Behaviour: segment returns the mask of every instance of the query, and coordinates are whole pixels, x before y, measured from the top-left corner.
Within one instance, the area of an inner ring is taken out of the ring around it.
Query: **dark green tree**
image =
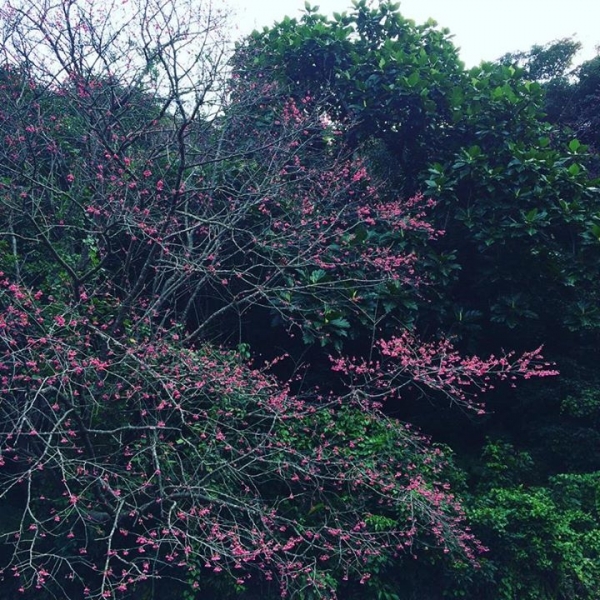
[[[435,227],[446,232],[421,253],[431,281],[442,284],[421,290],[413,319],[423,331],[449,330],[463,345],[475,350],[497,345],[518,346],[547,343],[565,373],[562,383],[518,396],[499,393],[488,398],[495,413],[476,425],[467,423],[459,430],[443,418],[438,407],[428,412],[419,406],[416,417],[425,427],[456,443],[466,470],[473,515],[491,547],[488,566],[479,575],[450,573],[433,565],[425,576],[416,568],[411,584],[387,572],[396,589],[419,589],[424,596],[445,588],[448,595],[495,598],[501,581],[509,582],[501,594],[527,598],[595,598],[595,580],[582,577],[576,562],[595,561],[598,545],[593,533],[598,514],[587,504],[584,516],[574,515],[556,491],[556,477],[594,479],[598,466],[590,450],[598,440],[598,421],[588,418],[597,385],[597,343],[600,321],[597,267],[600,256],[600,198],[593,137],[585,137],[583,127],[595,122],[569,113],[573,96],[552,96],[553,88],[570,92],[574,81],[585,82],[578,111],[587,105],[586,118],[595,113],[595,61],[583,66],[579,80],[568,69],[578,44],[567,39],[465,70],[447,32],[431,22],[420,26],[402,17],[394,4],[355,2],[349,12],[328,18],[309,7],[301,20],[286,19],[269,29],[254,33],[239,48],[233,64],[239,79],[275,81],[295,97],[313,101],[338,134],[368,164],[388,195],[420,190],[437,202],[434,211]],[[479,455],[487,435],[492,445],[515,444],[517,454],[530,457],[534,479],[524,470],[515,470],[514,479],[496,482]],[[564,534],[579,549],[567,552],[559,538]],[[527,556],[537,566],[528,573],[518,567]],[[529,556],[526,549],[528,536],[536,540]],[[499,514],[485,508],[496,501]],[[514,506],[521,501],[525,507],[519,515]],[[478,485],[478,472],[489,484]],[[562,121],[555,116],[559,108],[565,113]],[[502,532],[501,517],[507,520]]]
[[[252,34],[238,49],[235,61],[237,77],[249,80],[259,77],[277,81],[298,98],[309,94],[346,139],[368,162],[393,194],[422,191],[437,200],[437,224],[447,232],[438,245],[438,254],[429,256],[431,271],[447,284],[447,275],[459,275],[426,320],[439,317],[463,337],[484,330],[486,336],[513,336],[518,329],[525,339],[540,341],[543,331],[596,328],[600,322],[595,314],[598,290],[589,268],[597,258],[598,193],[587,171],[587,148],[576,140],[560,138],[544,118],[544,92],[538,80],[563,72],[578,44],[563,42],[528,55],[530,70],[490,63],[465,71],[447,30],[437,28],[434,21],[421,26],[402,17],[393,3],[384,2],[374,6],[358,1],[349,12],[327,19],[310,8],[300,20],[287,19],[269,29]]]
[[[518,66],[527,78],[541,83],[545,92],[544,107],[547,121],[569,132],[583,143],[591,145],[593,153],[597,153],[600,143],[598,108],[598,96],[600,88],[599,58],[595,57],[577,66],[573,65],[576,54],[581,48],[581,44],[570,38],[564,38],[542,46],[536,45],[527,51],[507,54],[500,59],[501,64]]]

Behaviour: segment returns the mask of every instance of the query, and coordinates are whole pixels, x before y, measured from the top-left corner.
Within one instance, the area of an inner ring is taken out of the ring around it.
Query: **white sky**
[[[430,16],[442,27],[448,27],[454,35],[454,43],[461,48],[461,57],[467,66],[477,65],[481,60],[494,60],[507,52],[529,49],[533,44],[544,44],[550,41],[575,35],[577,40],[583,43],[584,49],[578,60],[586,60],[596,55],[595,47],[600,45],[600,0],[402,0],[399,11],[406,17],[423,24]],[[304,6],[304,0],[228,0],[238,11],[237,21],[241,34],[271,24],[286,16],[299,17]],[[311,4],[320,6],[320,13],[343,12],[351,6],[351,0],[312,0]]]

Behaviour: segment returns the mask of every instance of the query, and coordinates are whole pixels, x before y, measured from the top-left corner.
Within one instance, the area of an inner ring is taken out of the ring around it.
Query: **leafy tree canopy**
[[[257,78],[274,79],[297,96],[309,91],[350,146],[358,150],[391,193],[423,191],[438,202],[433,214],[438,227],[447,231],[437,246],[439,256],[429,255],[431,273],[441,281],[456,276],[452,302],[435,306],[435,319],[444,314],[445,326],[469,338],[478,330],[505,338],[518,328],[528,339],[539,341],[546,329],[581,331],[598,327],[596,282],[590,279],[590,268],[597,256],[598,187],[590,177],[588,148],[578,140],[561,135],[545,119],[545,95],[540,81],[563,74],[579,45],[568,40],[505,57],[504,64],[485,63],[467,71],[459,60],[448,30],[437,28],[433,21],[420,25],[402,17],[394,4],[355,2],[351,10],[328,19],[310,8],[300,20],[287,19],[251,36],[238,48],[235,63],[237,77],[248,81]],[[471,314],[470,332],[457,316]],[[538,299],[542,294],[548,300],[540,305]],[[520,60],[526,69],[513,65]]]
[[[431,244],[442,232],[429,218],[435,203],[420,194],[394,193],[371,174],[373,160],[359,149],[371,134],[366,109],[376,112],[376,129],[400,141],[399,128],[409,135],[413,118],[440,110],[434,129],[423,119],[406,149],[423,150],[451,123],[444,68],[464,78],[449,41],[431,26],[419,29],[382,4],[382,23],[361,3],[357,24],[364,47],[376,51],[388,27],[396,44],[405,33],[442,49],[437,60],[410,47],[395,61],[410,60],[414,70],[402,74],[410,91],[398,106],[388,89],[394,121],[387,120],[367,93],[349,79],[348,108],[323,93],[325,87],[301,94],[273,78],[227,71],[222,12],[187,0],[141,0],[125,8],[74,1],[19,0],[2,4],[0,212],[0,518],[2,577],[9,594],[99,599],[152,596],[165,579],[189,597],[232,596],[255,592],[278,597],[333,598],[387,591],[383,575],[422,556],[476,566],[482,549],[453,490],[451,457],[414,429],[386,414],[384,405],[410,397],[444,401],[477,415],[485,411],[478,396],[494,384],[555,374],[536,348],[522,354],[465,355],[441,334],[424,338],[410,324],[421,290],[436,284],[424,268]],[[351,58],[360,70],[345,17],[338,17]],[[303,26],[328,29],[322,19],[309,10]],[[395,80],[376,75],[371,85],[383,91]]]

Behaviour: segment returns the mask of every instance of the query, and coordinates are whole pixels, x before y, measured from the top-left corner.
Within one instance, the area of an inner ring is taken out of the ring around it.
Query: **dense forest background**
[[[0,598],[271,599],[480,600],[597,600],[600,585],[600,56],[574,68],[578,43],[565,38],[466,70],[446,30],[406,20],[392,2],[355,1],[346,13],[326,17],[307,4],[305,15],[254,33],[232,48],[226,12],[195,0],[136,0],[99,7],[83,0],[15,0],[0,7],[0,133]]]

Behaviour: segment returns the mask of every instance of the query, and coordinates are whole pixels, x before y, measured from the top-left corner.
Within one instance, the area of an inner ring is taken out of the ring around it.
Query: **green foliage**
[[[600,91],[599,58],[595,57],[574,68],[572,64],[575,55],[581,45],[572,39],[566,38],[541,46],[535,45],[529,51],[507,54],[500,60],[504,64],[515,64],[522,68],[525,77],[531,80],[541,82],[545,93],[544,106],[547,121],[569,131],[585,143],[593,146],[596,152],[600,146],[600,122],[598,112],[598,99]],[[599,174],[597,157],[592,163],[595,174]]]
[[[517,136],[499,139],[494,132],[482,129],[477,133],[480,143],[462,151],[453,161],[444,166],[437,164],[430,168],[429,189],[455,219],[448,226],[445,243],[459,251],[458,260],[462,268],[457,290],[466,306],[487,313],[491,321],[512,328],[540,320],[533,330],[538,335],[549,327],[566,326],[572,330],[596,329],[600,324],[592,311],[583,311],[583,303],[593,306],[598,302],[598,283],[591,275],[599,248],[593,233],[598,226],[600,195],[590,183],[582,162],[586,148],[573,139],[566,149],[556,150],[547,145],[547,138],[540,138],[537,143],[526,143]],[[484,153],[482,149],[491,146],[495,152]]]
[[[568,40],[533,49],[530,54],[506,57],[503,64],[485,63],[466,72],[446,31],[431,22],[420,26],[402,17],[389,2],[373,7],[358,1],[350,11],[330,19],[312,12],[299,20],[289,19],[253,34],[238,48],[234,62],[237,76],[248,82],[260,76],[275,79],[299,99],[308,94],[330,118],[344,138],[362,153],[375,173],[386,179],[389,193],[412,193],[420,189],[438,200],[435,218],[446,234],[434,251],[422,255],[434,267],[439,252],[457,257],[451,271],[454,285],[423,312],[425,322],[437,321],[458,331],[461,324],[452,319],[456,310],[480,315],[479,331],[489,330],[507,338],[517,329],[525,336],[521,343],[538,343],[545,329],[596,330],[600,325],[598,315],[576,302],[592,307],[599,302],[596,278],[590,276],[598,254],[596,231],[600,209],[599,194],[586,167],[590,162],[586,147],[577,140],[560,141],[544,120],[544,90],[539,81],[564,72],[578,46]],[[446,273],[433,268],[431,278],[448,286]],[[512,65],[518,61],[527,62],[530,71]]]
[[[412,195],[418,188],[416,177],[431,155],[443,149],[450,124],[457,120],[456,110],[462,100],[455,90],[461,90],[467,80],[447,30],[439,30],[433,21],[420,26],[402,16],[391,2],[383,2],[372,8],[366,1],[359,1],[349,12],[329,18],[311,13],[299,20],[285,19],[272,28],[253,33],[237,51],[235,62],[236,74],[242,78],[255,78],[257,74],[278,80],[298,98],[309,92],[323,107],[332,120],[341,125],[348,142],[355,147],[373,138],[382,139],[395,164],[395,180],[402,183],[402,192]]]
[[[575,55],[582,47],[581,43],[569,38],[564,38],[541,45],[535,44],[527,51],[513,52],[505,54],[499,61],[501,64],[517,66],[523,70],[527,79],[538,81],[545,81],[563,79],[570,73]]]
[[[583,600],[597,598],[600,591],[600,537],[598,533],[600,525],[600,474],[565,474],[551,477],[546,487],[507,486],[507,479],[497,477],[498,466],[494,459],[498,456],[497,450],[492,453],[494,460],[489,461],[490,477],[483,476],[482,483],[487,491],[480,490],[470,501],[469,514],[475,529],[482,537],[491,550],[482,563],[481,573],[465,586],[471,597],[499,600],[517,598],[528,600]],[[465,589],[460,583],[456,590]],[[461,597],[457,593],[449,597]]]
[[[572,511],[561,492],[562,477],[570,479],[591,495],[596,475],[563,473],[597,470],[593,447],[598,440],[596,367],[571,371],[572,360],[594,362],[600,321],[597,267],[600,256],[600,199],[594,130],[598,105],[596,60],[583,65],[576,81],[570,68],[579,43],[565,39],[465,71],[446,32],[429,23],[419,26],[401,16],[393,5],[356,2],[348,12],[329,19],[312,11],[298,21],[289,19],[253,35],[238,49],[234,63],[238,77],[250,81],[258,77],[275,80],[298,99],[308,94],[338,130],[337,139],[344,139],[386,185],[389,196],[422,190],[437,201],[433,216],[445,235],[420,253],[432,284],[416,301],[411,321],[430,331],[442,325],[473,352],[492,345],[523,346],[545,342],[562,354],[567,378],[560,387],[544,386],[519,396],[517,405],[507,406],[510,396],[489,398],[498,415],[487,418],[485,433],[493,435],[481,456],[465,456],[474,483],[470,484],[471,516],[492,550],[478,573],[432,567],[423,578],[416,566],[403,582],[407,590],[446,590],[449,597],[542,599],[591,598],[598,596],[596,566],[588,578],[578,564],[588,565],[597,558],[597,513],[588,505],[581,515]],[[464,434],[435,422],[451,440]],[[474,425],[469,431],[474,438],[482,433]]]

